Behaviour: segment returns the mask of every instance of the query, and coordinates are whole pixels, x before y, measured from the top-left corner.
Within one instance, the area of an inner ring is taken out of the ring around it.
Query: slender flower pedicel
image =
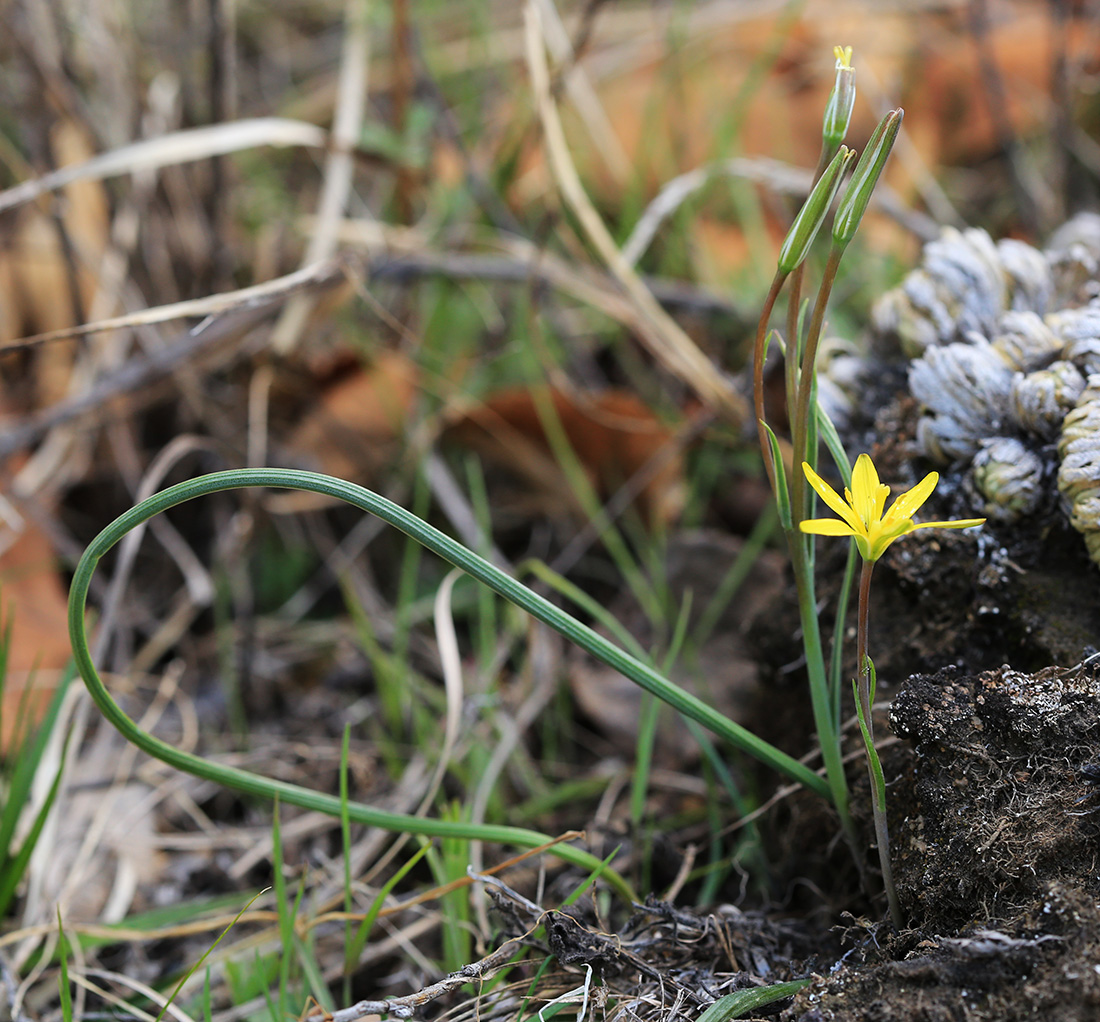
[[[872,806],[880,864],[894,927],[900,929],[904,922],[893,881],[886,810],[885,781],[875,746],[871,713],[874,694],[874,668],[867,651],[871,577],[874,564],[896,539],[922,528],[968,528],[983,524],[985,518],[916,523],[911,519],[929,497],[938,482],[938,473],[931,472],[915,486],[898,497],[887,511],[885,505],[891,489],[881,482],[871,459],[866,453],[860,455],[852,471],[851,489],[845,488],[844,499],[804,461],[802,467],[808,482],[840,519],[811,519],[800,522],[801,531],[811,534],[853,537],[863,562],[859,591],[857,638],[857,676],[853,684],[873,795]]]

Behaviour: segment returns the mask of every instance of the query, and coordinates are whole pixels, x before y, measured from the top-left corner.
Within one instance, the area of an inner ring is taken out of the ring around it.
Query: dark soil
[[[772,815],[774,857],[789,893],[801,880],[806,893],[786,902],[786,909],[819,921],[846,951],[780,1012],[786,1022],[920,1020],[1100,1019],[1100,653],[1100,607],[1095,566],[1088,562],[1081,540],[1052,514],[1011,529],[990,526],[970,532],[920,531],[893,545],[875,571],[870,643],[880,682],[878,700],[892,708],[876,722],[888,787],[895,878],[909,929],[895,935],[882,923],[884,904],[865,900],[846,849],[828,838],[837,826],[808,797],[796,796]],[[910,445],[912,409],[900,400],[886,405],[876,418],[872,454],[883,477],[912,486],[930,467],[915,459]],[[762,715],[772,738],[799,730],[794,689],[804,682],[797,668],[773,679],[780,696],[764,691]],[[970,517],[965,494],[947,471],[922,518]],[[793,634],[793,617],[779,615],[760,640],[762,662],[779,664],[781,636]],[[859,760],[852,763],[853,807],[857,824],[870,836],[865,773]],[[823,548],[820,577],[840,577],[844,553]],[[875,877],[874,851],[869,849],[864,866]]]
[[[785,912],[743,912],[730,906],[700,915],[652,901],[616,935],[603,934],[600,957],[590,947],[600,928],[596,920],[579,914],[577,934],[558,961],[593,964],[617,995],[652,996],[663,1004],[690,1002],[692,989],[712,995],[811,974],[813,982],[790,1000],[756,1010],[752,1018],[780,1018],[782,1022],[998,1022],[1100,1019],[1100,655],[1069,668],[1048,668],[1029,674],[1005,667],[970,675],[952,668],[908,677],[893,700],[890,723],[898,739],[883,757],[889,784],[894,871],[909,928],[897,934],[880,922],[882,906],[869,904],[859,892],[846,850],[830,846],[826,814],[806,809],[796,798],[786,811],[787,838],[805,867],[825,858],[840,868],[829,887],[803,879],[817,895],[817,906],[788,904]],[[844,887],[867,913],[858,917],[834,908]],[[834,909],[829,921],[820,912],[826,898]],[[867,796],[855,786],[856,805]]]
[[[789,1020],[948,1020],[1087,1019],[1100,1017],[1100,876],[1097,871],[1100,830],[1100,658],[1068,669],[1051,668],[1029,675],[1005,667],[968,677],[953,670],[910,677],[895,698],[891,718],[895,732],[909,743],[906,768],[891,784],[894,865],[900,898],[914,928],[885,940],[880,948],[867,940],[829,974],[801,993],[782,1017]]]

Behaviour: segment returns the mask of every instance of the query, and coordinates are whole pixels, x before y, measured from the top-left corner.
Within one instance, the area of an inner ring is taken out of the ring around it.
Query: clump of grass
[[[5,624],[0,624],[0,730],[11,735],[9,746],[0,762],[0,920],[7,917],[34,850],[58,795],[64,768],[63,757],[51,767],[46,759],[52,733],[58,725],[62,703],[75,671],[64,672],[42,718],[36,722],[31,715],[31,699],[34,677],[30,677],[17,700],[7,700],[8,656],[11,640],[11,619]],[[35,806],[32,792],[40,769],[52,769],[52,779],[44,795]],[[3,721],[3,705],[14,704],[14,721]],[[21,824],[25,825],[23,834],[19,834]],[[29,822],[23,818],[30,812]]]

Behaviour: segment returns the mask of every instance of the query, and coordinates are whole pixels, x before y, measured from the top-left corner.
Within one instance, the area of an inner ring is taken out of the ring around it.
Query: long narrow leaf
[[[69,604],[69,626],[76,664],[98,708],[127,739],[147,753],[179,769],[227,787],[340,817],[342,809],[337,797],[200,758],[160,740],[137,727],[109,694],[90,655],[85,618],[89,587],[99,560],[131,529],[168,508],[203,495],[241,487],[297,488],[336,497],[379,517],[410,536],[599,659],[737,747],[828,799],[830,786],[812,770],[698,699],[482,558],[392,502],[350,482],[315,473],[285,469],[244,469],[209,474],[168,488],[130,509],[103,530],[88,546],[74,573]],[[530,847],[545,844],[548,836],[519,828],[412,817],[353,803],[346,810],[353,821],[399,832],[472,838]],[[558,846],[554,854],[591,869],[596,860],[586,852],[569,846]],[[628,884],[609,871],[608,878],[625,897],[633,896]]]
[[[790,531],[793,527],[791,506],[786,473],[784,466],[778,441],[773,431],[767,423],[763,423],[768,439],[772,454],[772,460],[775,467],[775,475],[777,491],[776,496],[779,515],[781,524],[785,530]]]
[[[743,989],[724,996],[712,1004],[698,1017],[697,1022],[726,1022],[730,1020],[742,1018],[745,1014],[758,1008],[792,996],[811,983],[811,978],[774,984],[768,986]]]
[[[4,917],[14,897],[16,889],[26,869],[56,798],[63,774],[63,762],[59,766],[47,795],[17,853],[9,859],[3,860],[3,868],[0,872],[0,918]]]
[[[0,812],[0,859],[11,852],[11,846],[20,815],[29,798],[35,775],[43,758],[51,734],[56,724],[67,689],[75,674],[74,666],[70,665],[65,671],[32,740],[17,749],[16,764],[11,776],[4,805]],[[0,917],[4,913],[0,908]]]

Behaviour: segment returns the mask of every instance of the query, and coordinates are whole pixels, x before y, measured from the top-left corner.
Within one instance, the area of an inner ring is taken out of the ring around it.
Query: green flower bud
[[[849,125],[856,94],[855,85],[855,72],[851,65],[851,47],[842,48],[838,46],[833,48],[836,58],[836,77],[834,86],[829,96],[823,119],[823,146],[826,153],[830,155],[836,152],[838,146],[843,142]]]
[[[858,229],[882,170],[897,138],[904,111],[899,108],[888,113],[878,125],[856,166],[834,220],[832,233],[833,243],[843,248],[849,243]]]
[[[778,267],[782,273],[788,274],[794,271],[804,260],[827,214],[848,166],[855,156],[855,152],[842,145],[832,161],[819,178],[795,219],[785,238],[779,254]]]

